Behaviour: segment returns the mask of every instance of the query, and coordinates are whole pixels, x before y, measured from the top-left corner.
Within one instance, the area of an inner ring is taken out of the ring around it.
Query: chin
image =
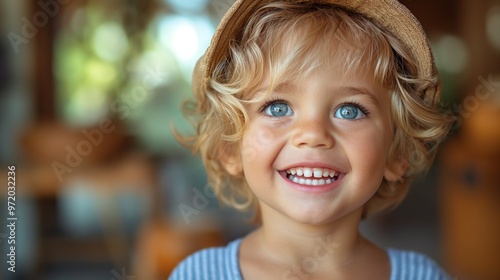
[[[288,213],[285,213],[285,215],[294,221],[302,224],[311,225],[323,225],[331,222],[335,220],[335,219],[334,215],[330,215],[323,209],[315,209],[312,211],[300,211],[300,213],[295,212],[297,211],[292,211]]]
[[[323,207],[316,207],[313,209],[290,209],[285,213],[281,212],[285,215],[290,219],[298,223],[306,225],[310,225],[319,226],[331,223],[342,220],[346,221],[345,219],[349,220],[352,218],[354,219],[361,218],[362,207],[354,209],[332,210],[334,209],[328,210]]]

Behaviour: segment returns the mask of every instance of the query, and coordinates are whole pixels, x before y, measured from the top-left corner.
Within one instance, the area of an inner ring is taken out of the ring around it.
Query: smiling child
[[[198,130],[195,136],[184,139],[184,143],[203,159],[211,185],[221,201],[241,210],[255,209],[261,224],[254,232],[223,247],[206,249],[191,255],[175,269],[169,279],[226,279],[450,279],[434,261],[419,253],[378,247],[360,234],[359,225],[363,218],[395,208],[405,196],[412,178],[429,168],[439,144],[449,132],[452,119],[439,109],[439,79],[427,38],[419,23],[405,7],[395,0],[328,0],[306,1],[238,0],[229,10],[220,23],[209,48],[195,68],[193,85],[195,96],[193,116]]]

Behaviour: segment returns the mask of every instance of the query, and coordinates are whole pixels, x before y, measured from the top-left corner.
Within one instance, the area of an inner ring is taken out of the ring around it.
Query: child
[[[359,234],[358,225],[363,218],[393,208],[405,197],[411,179],[428,168],[436,152],[436,147],[447,135],[453,120],[439,110],[439,80],[427,39],[419,23],[407,9],[395,0],[342,0],[302,1],[238,0],[224,16],[207,51],[197,65],[194,74],[195,109],[193,113],[197,131],[195,137],[182,139],[195,153],[200,154],[206,167],[210,183],[220,200],[241,210],[254,208],[260,220],[260,227],[245,237],[232,242],[226,247],[206,249],[190,256],[175,269],[169,279],[221,279],[448,279],[448,275],[432,261],[419,253],[379,248]]]

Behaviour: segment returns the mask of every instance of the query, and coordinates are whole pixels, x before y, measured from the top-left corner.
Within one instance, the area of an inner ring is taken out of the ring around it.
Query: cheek
[[[350,137],[352,141],[346,141],[346,144],[351,146],[349,158],[354,169],[357,165],[360,170],[364,170],[364,171],[382,175],[384,171],[391,141],[387,133],[381,133],[382,130],[372,129],[361,135]]]
[[[273,129],[253,124],[248,127],[244,134],[242,142],[241,152],[243,163],[247,162],[251,162],[260,159],[267,154],[268,154],[270,149],[272,148],[273,144],[277,142],[277,133]]]

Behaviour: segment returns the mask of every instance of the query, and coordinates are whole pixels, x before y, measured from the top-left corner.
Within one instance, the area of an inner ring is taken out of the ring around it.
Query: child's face
[[[358,210],[369,200],[376,191],[388,169],[386,167],[387,157],[392,138],[389,93],[370,76],[370,72],[356,69],[347,74],[333,62],[332,69],[318,70],[301,80],[295,80],[280,86],[263,101],[248,106],[249,122],[240,146],[241,166],[248,184],[259,201],[265,215],[265,208],[278,212],[299,222],[311,224],[324,224]],[[268,88],[265,81],[261,86],[261,95]]]

